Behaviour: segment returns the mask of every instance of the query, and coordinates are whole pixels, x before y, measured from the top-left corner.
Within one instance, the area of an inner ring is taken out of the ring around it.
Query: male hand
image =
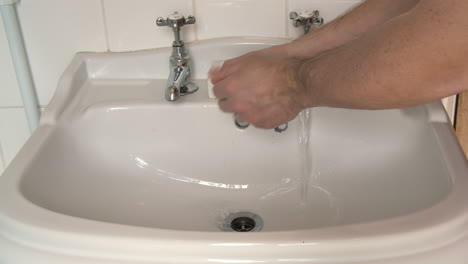
[[[219,101],[219,105],[222,111],[235,113],[236,120],[250,123],[259,128],[270,129],[278,126],[291,120],[297,116],[299,112],[306,107],[305,99],[306,95],[305,89],[297,79],[297,75],[298,60],[287,58],[286,53],[278,52],[278,48],[271,48],[262,51],[252,52],[237,58],[231,60],[225,61],[221,69],[210,73],[212,82],[214,85],[214,92]]]

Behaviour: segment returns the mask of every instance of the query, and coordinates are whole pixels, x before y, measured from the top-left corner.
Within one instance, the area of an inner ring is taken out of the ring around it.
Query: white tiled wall
[[[1,140],[0,142],[0,176],[3,173],[4,169],[4,162],[5,164],[3,156],[2,147]]]
[[[288,3],[288,10],[293,11],[302,12],[300,11],[310,10],[310,6],[315,10],[319,10],[321,15],[326,23],[345,13],[349,10],[356,6],[364,0],[336,0],[332,1],[314,0],[289,0]],[[303,34],[303,30],[300,28],[294,28],[292,23],[287,23],[288,29],[288,37],[296,38]]]
[[[47,105],[55,90],[59,77],[77,51],[124,51],[169,46],[173,38],[172,31],[168,28],[157,28],[154,22],[159,15],[165,17],[175,11],[196,16],[197,24],[183,27],[183,40],[189,42],[194,40],[232,36],[296,37],[300,34],[300,30],[292,27],[288,18],[289,11],[319,9],[326,21],[330,21],[362,0],[21,0],[18,9],[38,95],[41,105]],[[10,162],[27,138],[29,134],[2,24],[0,19],[0,169]]]
[[[199,19],[197,25],[198,37],[202,39],[231,36],[251,36],[274,37],[286,37],[286,1],[282,0],[253,0],[249,1],[243,0],[231,0],[227,1],[213,0],[195,0],[195,11],[196,15]]]
[[[0,83],[0,106],[7,107],[13,106],[17,106],[21,105],[21,99],[16,80],[14,70],[9,51],[8,44],[5,38],[5,33],[2,19],[0,19]]]
[[[29,130],[23,108],[6,108],[4,109],[0,109],[0,137],[1,147],[0,151],[2,152],[3,159],[7,165],[11,161],[23,144],[27,139],[29,135]]]
[[[77,51],[107,51],[106,40],[100,0],[81,0],[77,1],[71,0],[22,0],[18,6],[18,11],[21,21],[23,32],[40,103],[44,105],[48,104],[56,88],[58,79]]]
[[[161,28],[157,28],[155,22],[157,17],[161,16],[165,18],[176,10],[185,15],[193,15],[193,0],[129,0],[103,0],[105,21],[107,29],[110,50],[115,51],[123,51],[145,49],[167,46],[172,44],[173,34],[169,27]],[[187,42],[195,40],[195,31],[194,26],[185,26],[181,33],[182,39]]]

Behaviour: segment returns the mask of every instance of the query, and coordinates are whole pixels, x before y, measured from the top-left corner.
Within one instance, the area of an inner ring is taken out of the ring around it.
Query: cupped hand
[[[225,61],[221,69],[210,72],[211,79],[214,86],[213,90],[216,96],[219,100],[219,105],[222,111],[235,113],[235,117],[238,121],[250,123],[257,127],[268,129],[276,127],[293,119],[306,107],[306,90],[298,79],[298,69],[299,61],[296,59],[288,58],[285,54],[274,50],[268,49],[263,51],[253,52],[231,60]]]

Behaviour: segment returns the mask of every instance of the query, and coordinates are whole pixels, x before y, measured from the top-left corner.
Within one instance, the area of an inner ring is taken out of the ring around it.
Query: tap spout
[[[184,86],[187,82],[187,79],[190,74],[190,72],[189,67],[185,66],[174,66],[176,67],[171,67],[171,69],[165,94],[166,100],[171,101],[175,101],[179,99],[182,94],[186,93]]]

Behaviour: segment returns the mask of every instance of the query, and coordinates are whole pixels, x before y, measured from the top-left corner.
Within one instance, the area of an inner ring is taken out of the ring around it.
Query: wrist
[[[306,108],[315,107],[320,105],[320,101],[319,90],[320,86],[315,82],[318,68],[317,65],[317,59],[313,58],[303,58],[297,59],[297,58],[292,60],[291,73],[294,87],[296,87],[297,100],[302,108]]]

